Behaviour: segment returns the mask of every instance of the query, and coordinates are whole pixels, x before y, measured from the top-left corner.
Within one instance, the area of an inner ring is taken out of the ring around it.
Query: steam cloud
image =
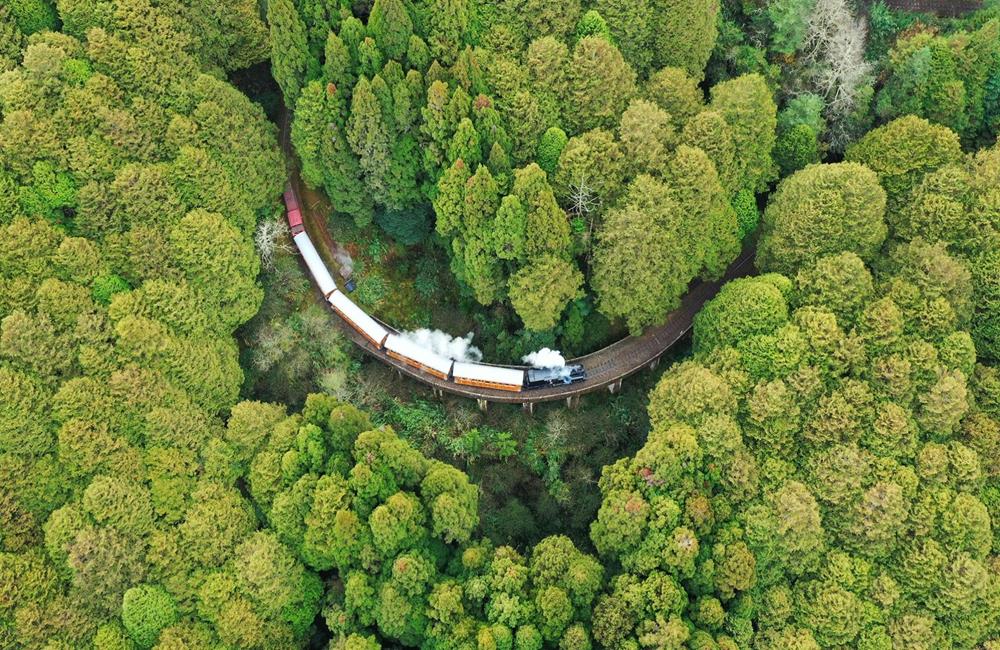
[[[565,357],[558,351],[547,348],[543,348],[522,357],[522,362],[531,366],[539,368],[560,368],[566,365]]]
[[[480,362],[483,357],[482,351],[472,345],[473,333],[469,333],[464,337],[454,337],[447,333],[440,330],[433,330],[422,328],[414,331],[400,332],[401,337],[414,343],[441,356],[458,361],[471,362]]]
[[[344,278],[349,277],[353,272],[354,262],[348,251],[341,247],[339,242],[335,247],[332,253],[334,258],[341,267],[341,273]]]

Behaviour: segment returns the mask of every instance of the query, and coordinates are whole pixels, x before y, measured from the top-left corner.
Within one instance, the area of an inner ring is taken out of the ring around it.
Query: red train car
[[[299,201],[294,189],[289,182],[286,186],[284,194],[284,200],[286,207],[288,222],[293,236],[304,231],[304,229]]]

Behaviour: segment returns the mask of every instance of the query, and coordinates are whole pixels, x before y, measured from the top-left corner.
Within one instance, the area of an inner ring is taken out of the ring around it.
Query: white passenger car
[[[453,375],[455,383],[459,384],[489,388],[516,392],[520,392],[524,387],[524,370],[475,363],[455,362],[453,370]]]

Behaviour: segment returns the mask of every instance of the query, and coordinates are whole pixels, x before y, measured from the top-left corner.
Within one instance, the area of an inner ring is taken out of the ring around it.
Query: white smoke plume
[[[472,345],[473,333],[469,333],[464,337],[454,337],[447,333],[440,330],[432,330],[424,328],[413,331],[400,332],[401,337],[414,343],[441,356],[458,361],[471,362],[480,362],[483,357],[481,350]]]
[[[566,365],[565,357],[558,351],[547,348],[543,348],[522,357],[522,362],[531,366],[539,368],[560,368]]]
[[[348,251],[345,249],[338,243],[334,248],[332,253],[334,258],[341,267],[340,271],[343,277],[348,278],[353,272],[354,262]]]

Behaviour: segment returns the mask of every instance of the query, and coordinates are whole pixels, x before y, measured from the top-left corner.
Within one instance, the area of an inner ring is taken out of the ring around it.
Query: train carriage
[[[519,369],[473,363],[456,362],[453,369],[454,383],[465,385],[515,392],[521,392],[524,387],[524,371]]]
[[[426,372],[443,380],[448,380],[451,373],[453,361],[440,356],[396,334],[389,334],[384,343],[384,348],[389,356],[405,363],[410,366]]]
[[[298,248],[310,272],[320,289],[324,297],[328,299],[333,292],[337,290],[335,282],[310,239],[305,232],[301,232],[294,236],[293,240]]]
[[[381,349],[386,339],[389,335],[389,331],[360,308],[341,291],[337,289],[328,299],[335,312],[346,322],[365,337],[377,349]]]
[[[288,223],[293,236],[305,231],[302,218],[301,209],[297,196],[291,184],[287,184],[284,194],[284,201],[286,205]]]

